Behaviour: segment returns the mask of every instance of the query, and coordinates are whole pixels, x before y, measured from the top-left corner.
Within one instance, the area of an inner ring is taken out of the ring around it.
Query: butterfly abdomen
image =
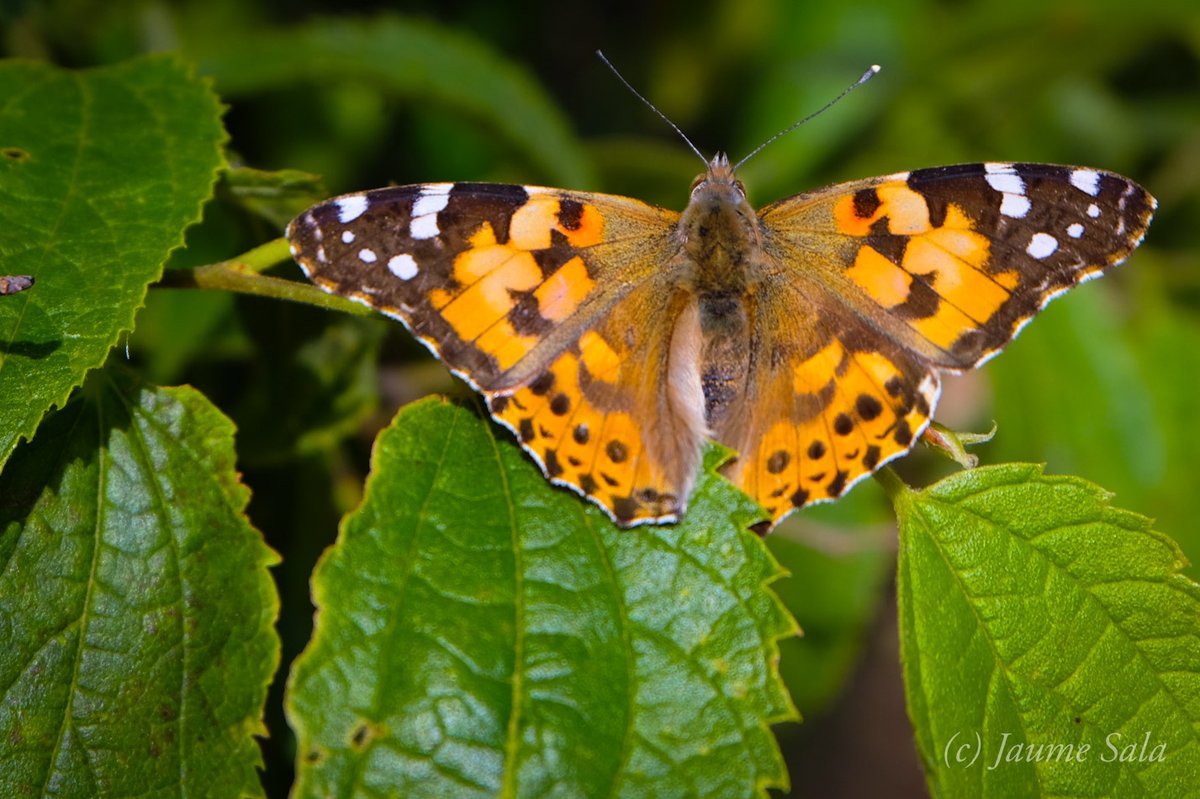
[[[704,414],[710,429],[718,429],[740,398],[746,384],[749,365],[749,323],[744,296],[729,293],[706,293],[699,296],[697,300],[699,322],[703,343],[700,362],[700,373],[704,399]]]

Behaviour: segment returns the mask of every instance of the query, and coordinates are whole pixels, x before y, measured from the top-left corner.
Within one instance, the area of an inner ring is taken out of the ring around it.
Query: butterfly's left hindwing
[[[690,490],[704,433],[702,422],[681,418],[682,434],[669,441],[653,436],[644,421],[653,417],[670,427],[673,408],[660,406],[660,391],[669,381],[667,358],[682,299],[663,268],[678,247],[673,237],[677,214],[622,197],[500,184],[445,183],[398,187],[339,197],[310,209],[292,222],[288,233],[295,257],[317,286],[354,299],[399,319],[450,367],[487,396],[492,416],[513,430],[550,478],[593,498],[622,523],[676,519]]]

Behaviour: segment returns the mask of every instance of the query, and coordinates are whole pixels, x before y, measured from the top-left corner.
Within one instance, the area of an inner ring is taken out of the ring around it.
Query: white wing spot
[[[1043,259],[1055,252],[1058,247],[1058,240],[1053,236],[1044,232],[1040,232],[1033,235],[1029,244],[1025,251],[1031,256],[1038,259]]]
[[[335,201],[338,212],[339,221],[344,224],[348,223],[359,217],[367,210],[368,204],[367,196],[361,195],[353,195],[341,198]]]
[[[377,256],[373,250],[366,248],[364,248],[359,251],[358,256],[361,261],[368,264],[376,262]]]
[[[350,244],[354,242],[356,237],[352,231],[347,230],[343,232],[341,238],[344,244]]]
[[[323,246],[318,246],[316,252],[316,256],[317,260],[324,263],[328,262],[327,254]]]
[[[437,224],[437,213],[417,216],[412,219],[410,225],[410,236],[415,239],[423,240],[432,238],[438,235],[440,231]]]
[[[1001,192],[1019,195],[1024,195],[1025,191],[1025,185],[1023,180],[1017,174],[1010,172],[999,173],[997,172],[990,172],[985,175],[985,179],[990,186],[995,190]]]
[[[930,403],[931,409],[934,403],[934,399],[937,395],[939,391],[939,383],[936,377],[931,374],[926,374],[922,379],[918,386],[918,392]]]
[[[1084,226],[1080,223],[1073,223],[1067,227],[1067,231],[1068,235],[1077,239],[1083,236]]]
[[[1098,218],[1101,214],[1101,210],[1098,205],[1093,203],[1088,206],[1087,211],[1087,215],[1092,218]]]
[[[400,254],[390,258],[387,264],[388,269],[397,277],[403,280],[409,280],[417,275],[419,269],[415,260],[410,254]]]
[[[1084,169],[1076,169],[1071,172],[1070,181],[1076,188],[1094,197],[1099,195],[1100,190],[1100,175],[1096,171]]]
[[[1028,198],[1021,194],[1011,193],[1005,192],[1003,196],[1000,209],[1002,215],[1017,219],[1024,218],[1032,206]]]
[[[414,203],[411,213],[411,217],[418,217],[437,213],[444,209],[448,204],[449,198],[447,193],[435,193],[423,192]]]

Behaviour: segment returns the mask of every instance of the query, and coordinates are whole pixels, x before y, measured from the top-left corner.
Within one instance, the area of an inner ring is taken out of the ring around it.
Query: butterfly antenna
[[[882,68],[878,65],[872,65],[860,78],[846,88],[839,94],[819,109],[771,137],[756,148],[748,155],[739,161],[732,170],[736,173],[741,166],[766,147],[778,139],[794,130],[830,108],[851,92],[875,76]]]
[[[688,146],[707,166],[708,160],[675,123],[634,88],[600,50],[596,50],[596,54],[605,65],[609,68],[631,93],[639,99],[674,130]]]

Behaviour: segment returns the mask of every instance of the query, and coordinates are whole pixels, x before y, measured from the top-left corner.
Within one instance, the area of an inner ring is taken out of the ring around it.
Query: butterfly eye
[[[692,182],[688,193],[694,194],[699,187],[706,182],[706,175],[698,175]]]
[[[746,197],[746,193],[744,185],[741,180],[735,180],[733,185],[740,196],[744,198]]]

